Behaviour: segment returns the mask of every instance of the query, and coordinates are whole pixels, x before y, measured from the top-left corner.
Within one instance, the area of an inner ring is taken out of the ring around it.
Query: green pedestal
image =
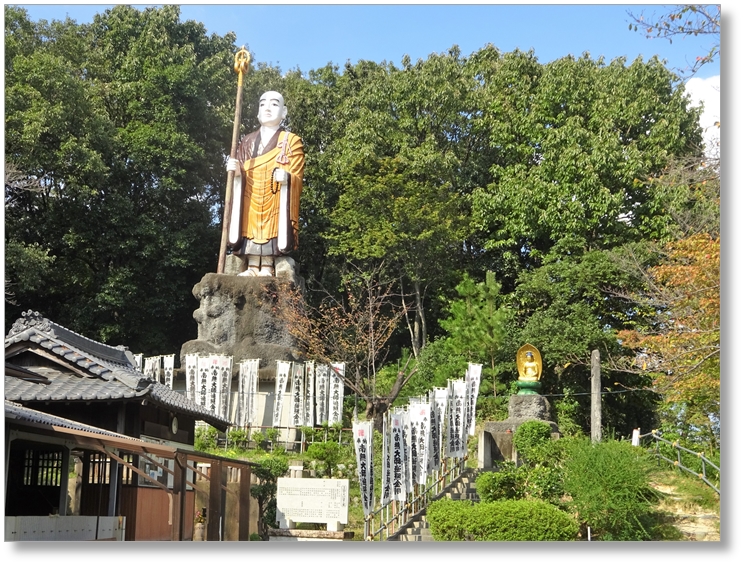
[[[518,390],[517,395],[538,395],[541,387],[540,381],[526,381],[518,380],[517,383]]]

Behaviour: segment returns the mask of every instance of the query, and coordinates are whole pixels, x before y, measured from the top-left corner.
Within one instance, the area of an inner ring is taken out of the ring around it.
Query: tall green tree
[[[448,309],[449,316],[441,321],[442,328],[447,332],[445,342],[450,353],[462,355],[471,362],[484,364],[483,376],[491,380],[493,396],[503,392],[507,387],[506,383],[499,381],[498,360],[502,358],[506,335],[507,321],[510,315],[504,303],[500,285],[492,272],[487,272],[484,282],[475,282],[466,274],[463,280],[456,288],[459,298],[451,302]]]
[[[585,250],[607,248],[660,234],[670,222],[661,199],[645,179],[662,170],[671,156],[690,154],[700,146],[699,110],[693,108],[677,79],[658,59],[636,60],[628,65],[623,57],[607,64],[586,54],[578,59],[567,57],[545,65],[537,65],[532,54],[513,53],[495,62],[494,80],[489,83],[491,98],[485,121],[491,124],[491,143],[498,148],[500,155],[491,167],[492,183],[473,194],[473,213],[484,235],[484,248],[513,255],[520,268],[536,267],[557,242],[566,237],[582,241]]]
[[[401,69],[391,64],[377,64],[366,61],[346,66],[344,73],[349,93],[338,112],[344,128],[332,149],[334,164],[333,176],[339,189],[338,201],[333,208],[328,236],[331,254],[346,256],[357,261],[374,261],[385,258],[400,281],[401,295],[410,296],[412,315],[407,321],[414,355],[426,345],[428,333],[428,301],[443,285],[455,283],[468,225],[467,199],[462,196],[470,189],[467,179],[470,157],[477,154],[478,135],[470,135],[470,115],[477,110],[473,93],[477,85],[467,59],[461,56],[457,47],[447,53],[432,55],[413,64],[406,56]]]
[[[233,36],[208,36],[202,24],[192,21],[181,22],[177,5],[139,10],[122,4],[95,16],[92,24],[80,25],[71,20],[30,22],[23,9],[5,6],[6,44],[6,159],[31,178],[37,179],[43,190],[36,192],[9,190],[6,182],[6,240],[44,249],[54,260],[54,270],[44,273],[43,285],[16,287],[15,304],[6,307],[6,325],[23,310],[31,308],[86,335],[152,353],[174,351],[194,334],[192,286],[216,265],[219,236],[217,222],[224,176],[224,157],[229,141],[236,82],[232,72]]]

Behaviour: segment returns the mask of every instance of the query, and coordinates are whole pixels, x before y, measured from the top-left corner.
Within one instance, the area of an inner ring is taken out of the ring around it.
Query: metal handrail
[[[425,491],[417,493],[408,493],[406,502],[392,500],[372,512],[365,517],[364,532],[364,539],[368,541],[383,541],[398,532],[416,515],[426,508],[431,501],[448,488],[462,475],[468,456],[462,458],[448,458],[443,461],[443,470],[437,469],[433,476],[428,477]],[[380,520],[380,525],[376,530],[374,525],[378,515]],[[446,465],[448,461],[452,462],[451,466]],[[444,483],[449,477],[449,482]],[[400,509],[396,508],[400,503]],[[385,518],[382,517],[384,511]]]
[[[679,444],[679,441],[671,442],[658,435],[658,430],[653,430],[646,434],[639,434],[639,440],[651,437],[654,441],[654,455],[660,460],[662,459],[670,463],[676,468],[681,469],[697,477],[713,489],[720,495],[720,488],[709,480],[706,471],[706,464],[714,469],[718,472],[720,483],[720,468],[714,463],[705,457],[703,452],[696,452],[684,447]],[[682,464],[681,454],[683,451],[697,457],[701,462],[701,473],[689,468]],[[660,452],[659,447],[660,443],[668,445],[677,450],[677,459],[675,460],[669,458]]]

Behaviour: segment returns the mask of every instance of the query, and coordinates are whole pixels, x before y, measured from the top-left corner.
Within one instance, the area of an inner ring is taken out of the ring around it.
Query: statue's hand
[[[287,171],[283,169],[275,169],[274,174],[274,178],[275,182],[282,183],[286,183],[287,181]]]
[[[240,175],[240,171],[239,162],[237,159],[230,158],[229,157],[226,165],[226,169],[228,172],[231,171],[235,172],[238,175]]]

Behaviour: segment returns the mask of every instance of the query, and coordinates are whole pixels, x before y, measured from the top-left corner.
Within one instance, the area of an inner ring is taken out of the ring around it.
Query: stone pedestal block
[[[509,420],[536,420],[553,421],[551,404],[544,396],[538,395],[511,395],[508,408]]]

